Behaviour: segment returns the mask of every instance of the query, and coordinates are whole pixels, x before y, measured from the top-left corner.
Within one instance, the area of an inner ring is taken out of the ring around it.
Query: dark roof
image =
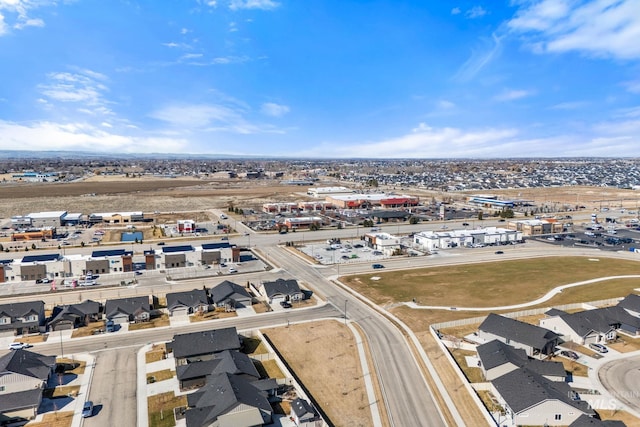
[[[162,248],[162,252],[165,253],[187,252],[195,251],[194,250],[194,248],[190,245],[181,245],[179,246],[163,246]]]
[[[213,374],[216,374],[224,372],[236,375],[246,375],[254,377],[254,378],[259,380],[260,376],[251,358],[247,355],[238,351],[226,350],[215,355],[216,359],[220,360],[220,363],[214,369]]]
[[[109,257],[122,256],[129,255],[129,256],[133,254],[133,251],[128,251],[124,249],[115,249],[111,250],[101,250],[93,251],[91,257],[95,258],[104,257]]]
[[[56,356],[47,356],[26,350],[21,349],[14,350],[0,357],[0,372],[12,372],[17,373],[44,381],[48,378],[50,373],[56,362]]]
[[[218,249],[229,248],[233,246],[228,242],[219,242],[217,243],[208,243],[202,244],[202,249],[205,250],[213,250]]]
[[[546,376],[565,377],[566,373],[562,362],[551,362],[528,358],[524,349],[517,349],[498,340],[493,340],[477,347],[477,352],[484,368],[488,370],[503,365],[507,363],[511,363],[519,368],[526,368],[540,375]]]
[[[266,294],[269,297],[280,294],[285,295],[292,295],[301,292],[300,288],[296,279],[282,279],[280,278],[276,280],[269,282],[263,282],[263,286]]]
[[[568,426],[571,427],[625,427],[626,425],[623,421],[613,420],[607,420],[603,421],[599,419],[592,417],[583,414]]]
[[[50,319],[48,325],[55,323],[62,320],[73,320],[75,323],[75,319],[83,317],[87,315],[94,315],[100,313],[100,303],[89,300],[84,301],[84,302],[76,304],[60,306],[55,306]]]
[[[107,318],[111,317],[119,312],[121,312],[129,315],[133,315],[140,311],[144,311],[149,312],[151,309],[149,302],[149,298],[145,295],[140,297],[135,297],[116,299],[110,299],[106,301],[105,310],[105,314]]]
[[[187,395],[188,406],[192,408],[187,410],[185,415],[187,427],[195,427],[208,426],[215,422],[220,416],[234,409],[240,404],[257,408],[263,412],[271,414],[272,408],[264,393],[257,389],[247,379],[226,373],[222,373],[209,378],[206,385],[194,393]]]
[[[32,312],[41,313],[44,309],[44,301],[27,301],[25,302],[20,302],[5,304],[0,305],[0,316],[4,313],[9,316],[13,318],[22,317]]]
[[[616,306],[596,309],[573,313],[567,313],[559,316],[569,327],[579,335],[583,337],[593,331],[600,333],[605,333],[612,329],[617,329],[623,319],[629,321],[633,322],[633,320],[626,317],[627,316],[633,317],[626,312],[622,307]],[[635,318],[639,321],[640,319]]]
[[[195,307],[201,305],[208,305],[208,301],[207,292],[203,289],[194,289],[190,291],[168,293],[166,296],[167,304],[167,308],[171,311],[176,308],[181,306],[188,307]]]
[[[479,330],[493,334],[497,336],[509,339],[515,342],[531,346],[536,349],[542,349],[551,341],[556,340],[559,336],[555,333],[547,329],[506,317],[491,313],[487,317],[478,328]]]
[[[28,408],[34,408],[39,406],[42,398],[42,389],[38,388],[12,393],[2,394],[2,399],[0,399],[0,413],[20,410]]]
[[[178,380],[183,381],[195,378],[203,377],[211,374],[215,368],[221,361],[217,359],[212,359],[210,360],[193,362],[185,365],[180,365],[176,367],[176,375]]]
[[[633,294],[629,294],[617,304],[618,306],[632,311],[639,312],[640,312],[640,295]]]
[[[491,381],[493,385],[514,413],[519,413],[528,409],[544,401],[551,400],[561,401],[581,411],[586,414],[595,414],[586,401],[579,401],[572,398],[574,394],[568,384],[564,382],[558,382],[547,380],[542,376],[525,369],[520,368],[501,376]]]
[[[56,261],[60,259],[60,254],[43,254],[39,255],[32,255],[23,257],[22,260],[23,263],[34,262],[39,262]]]
[[[196,356],[206,354],[212,354],[227,350],[236,350],[241,348],[240,340],[235,327],[219,329],[174,335],[173,346],[174,357],[179,358]]]
[[[225,280],[219,284],[209,290],[213,303],[218,303],[230,299],[239,300],[244,299],[251,298],[251,296],[245,288],[237,284],[227,280]]]
[[[279,386],[276,379],[274,378],[263,378],[265,379],[260,379],[252,382],[252,385],[262,391],[268,391],[277,389]]]
[[[547,316],[559,316],[565,314],[566,314],[566,312],[562,310],[554,308],[551,309],[544,313]]]
[[[0,260],[0,264],[7,265],[7,264],[11,264],[14,260],[15,259],[3,259],[5,260]]]
[[[294,412],[299,419],[305,420],[311,418],[319,416],[315,409],[305,400],[300,398],[295,398],[291,403],[291,407]]]

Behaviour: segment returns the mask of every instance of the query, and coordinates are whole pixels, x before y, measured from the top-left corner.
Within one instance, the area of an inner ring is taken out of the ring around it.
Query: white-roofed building
[[[481,246],[504,244],[521,242],[523,239],[523,232],[495,227],[480,228],[482,229],[466,230],[466,229],[446,231],[447,232],[427,231],[414,234],[413,244],[423,250],[428,251],[458,247],[470,247],[476,245],[483,245]]]
[[[353,194],[354,190],[345,187],[339,186],[333,187],[324,187],[310,188],[307,190],[307,194],[313,197],[318,198],[323,198],[327,196],[334,195],[342,195]]]
[[[50,227],[54,228],[62,225],[63,219],[67,212],[65,211],[53,211],[51,212],[44,212],[30,213],[26,216],[29,217],[31,221],[31,227],[36,228],[43,228]]]
[[[380,232],[374,233],[366,233],[363,237],[363,239],[368,247],[369,247],[382,252],[387,256],[391,256],[394,251],[401,248],[401,240],[399,237],[392,235],[388,233]]]

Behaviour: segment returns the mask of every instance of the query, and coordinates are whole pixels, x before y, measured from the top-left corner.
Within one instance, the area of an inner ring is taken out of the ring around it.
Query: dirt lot
[[[268,336],[300,379],[336,426],[369,426],[373,424],[354,337],[349,329],[338,321],[324,321],[311,324],[290,325],[289,327],[274,329],[264,329],[263,333]]]

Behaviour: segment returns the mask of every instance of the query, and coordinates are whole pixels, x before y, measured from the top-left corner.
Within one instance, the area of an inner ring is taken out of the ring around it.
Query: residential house
[[[623,308],[626,310],[626,311],[635,316],[640,317],[640,295],[633,294],[629,294],[616,305]]]
[[[613,420],[601,420],[597,418],[586,415],[582,415],[568,426],[571,427],[625,427],[626,425],[623,421]]]
[[[189,408],[185,413],[186,427],[208,427],[212,426],[229,427],[246,427],[261,426],[272,422],[272,409],[265,393],[254,386],[247,379],[227,373],[220,373],[209,378],[206,385],[197,391],[187,395],[187,401]]]
[[[607,342],[613,340],[617,337],[617,331],[621,326],[621,321],[618,317],[623,316],[622,311],[627,316],[632,317],[623,308],[616,306],[617,310],[609,310],[605,308],[589,310],[573,313],[568,313],[557,310],[550,311],[544,314],[548,316],[540,320],[540,325],[548,328],[561,335],[565,341],[572,341],[579,344],[586,345],[593,343]],[[625,317],[625,322],[630,322],[633,320]]]
[[[106,301],[104,314],[106,319],[112,321],[117,324],[122,324],[131,322],[135,323],[149,321],[151,317],[151,309],[148,296],[144,296],[140,297],[135,297],[116,299],[111,299]]]
[[[208,360],[198,361],[184,365],[180,365],[176,367],[176,374],[181,390],[201,387],[205,385],[207,376],[214,375],[221,373],[229,373],[235,375],[244,377],[250,381],[258,380],[260,376],[252,360],[246,354],[233,350],[226,350],[214,355],[214,359]]]
[[[26,334],[44,332],[45,315],[44,310],[44,301],[29,301],[27,302],[20,302],[4,304],[0,304],[0,337],[7,336],[23,335]]]
[[[291,408],[290,417],[294,422],[296,426],[303,427],[320,427],[323,425],[323,421],[314,407],[306,400],[300,398],[296,398],[291,403]]]
[[[514,347],[524,349],[528,356],[541,356],[553,354],[559,341],[559,337],[557,333],[541,327],[492,313],[491,312],[478,328],[478,336],[486,342],[496,339]]]
[[[305,298],[305,294],[301,290],[296,279],[284,279],[280,278],[270,282],[263,282],[260,286],[260,293],[267,299],[270,304],[277,304],[284,301],[288,301],[290,302],[303,300]]]
[[[201,313],[208,312],[210,307],[209,301],[206,290],[202,289],[194,289],[190,291],[170,293],[166,294],[167,308],[171,316],[178,315],[183,315],[183,316],[195,313]]]
[[[224,307],[226,311],[235,311],[236,308],[241,307],[250,307],[252,304],[252,297],[247,290],[247,289],[237,284],[227,280],[226,280],[210,289],[209,291],[212,302],[216,307]]]
[[[517,349],[498,340],[493,340],[477,347],[477,353],[480,360],[480,367],[486,380],[491,381],[514,370],[521,368],[525,368],[540,375],[552,381],[566,381],[566,372],[561,362],[556,362],[542,361],[538,359],[529,358],[524,349]]]
[[[578,400],[578,396],[566,382],[558,382],[548,380],[542,376],[528,370],[520,368],[501,376],[491,381],[491,392],[504,407],[505,415],[512,425],[543,426],[567,426],[583,415],[596,415],[586,401]]]
[[[241,347],[241,342],[235,327],[226,328],[195,332],[175,335],[173,341],[169,344],[173,351],[177,366],[204,360],[210,360],[215,358],[215,354],[228,350],[239,350]]]
[[[51,331],[56,331],[72,329],[88,325],[91,322],[96,322],[100,320],[102,307],[100,303],[90,300],[86,300],[81,303],[54,307],[52,314],[47,324],[47,329]]]
[[[4,425],[14,421],[34,419],[42,398],[42,390],[49,377],[53,372],[56,364],[56,356],[47,356],[25,350],[15,350],[0,356],[0,424]]]

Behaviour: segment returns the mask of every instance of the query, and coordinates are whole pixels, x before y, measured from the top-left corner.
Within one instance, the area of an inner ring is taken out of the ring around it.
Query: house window
[[[0,319],[0,324],[6,324],[10,323],[10,318],[8,317],[3,317],[1,318]]]
[[[555,414],[555,420],[558,421],[562,419],[562,415],[560,414]]]
[[[0,392],[4,392],[5,391],[5,387],[4,385],[0,385]]]

